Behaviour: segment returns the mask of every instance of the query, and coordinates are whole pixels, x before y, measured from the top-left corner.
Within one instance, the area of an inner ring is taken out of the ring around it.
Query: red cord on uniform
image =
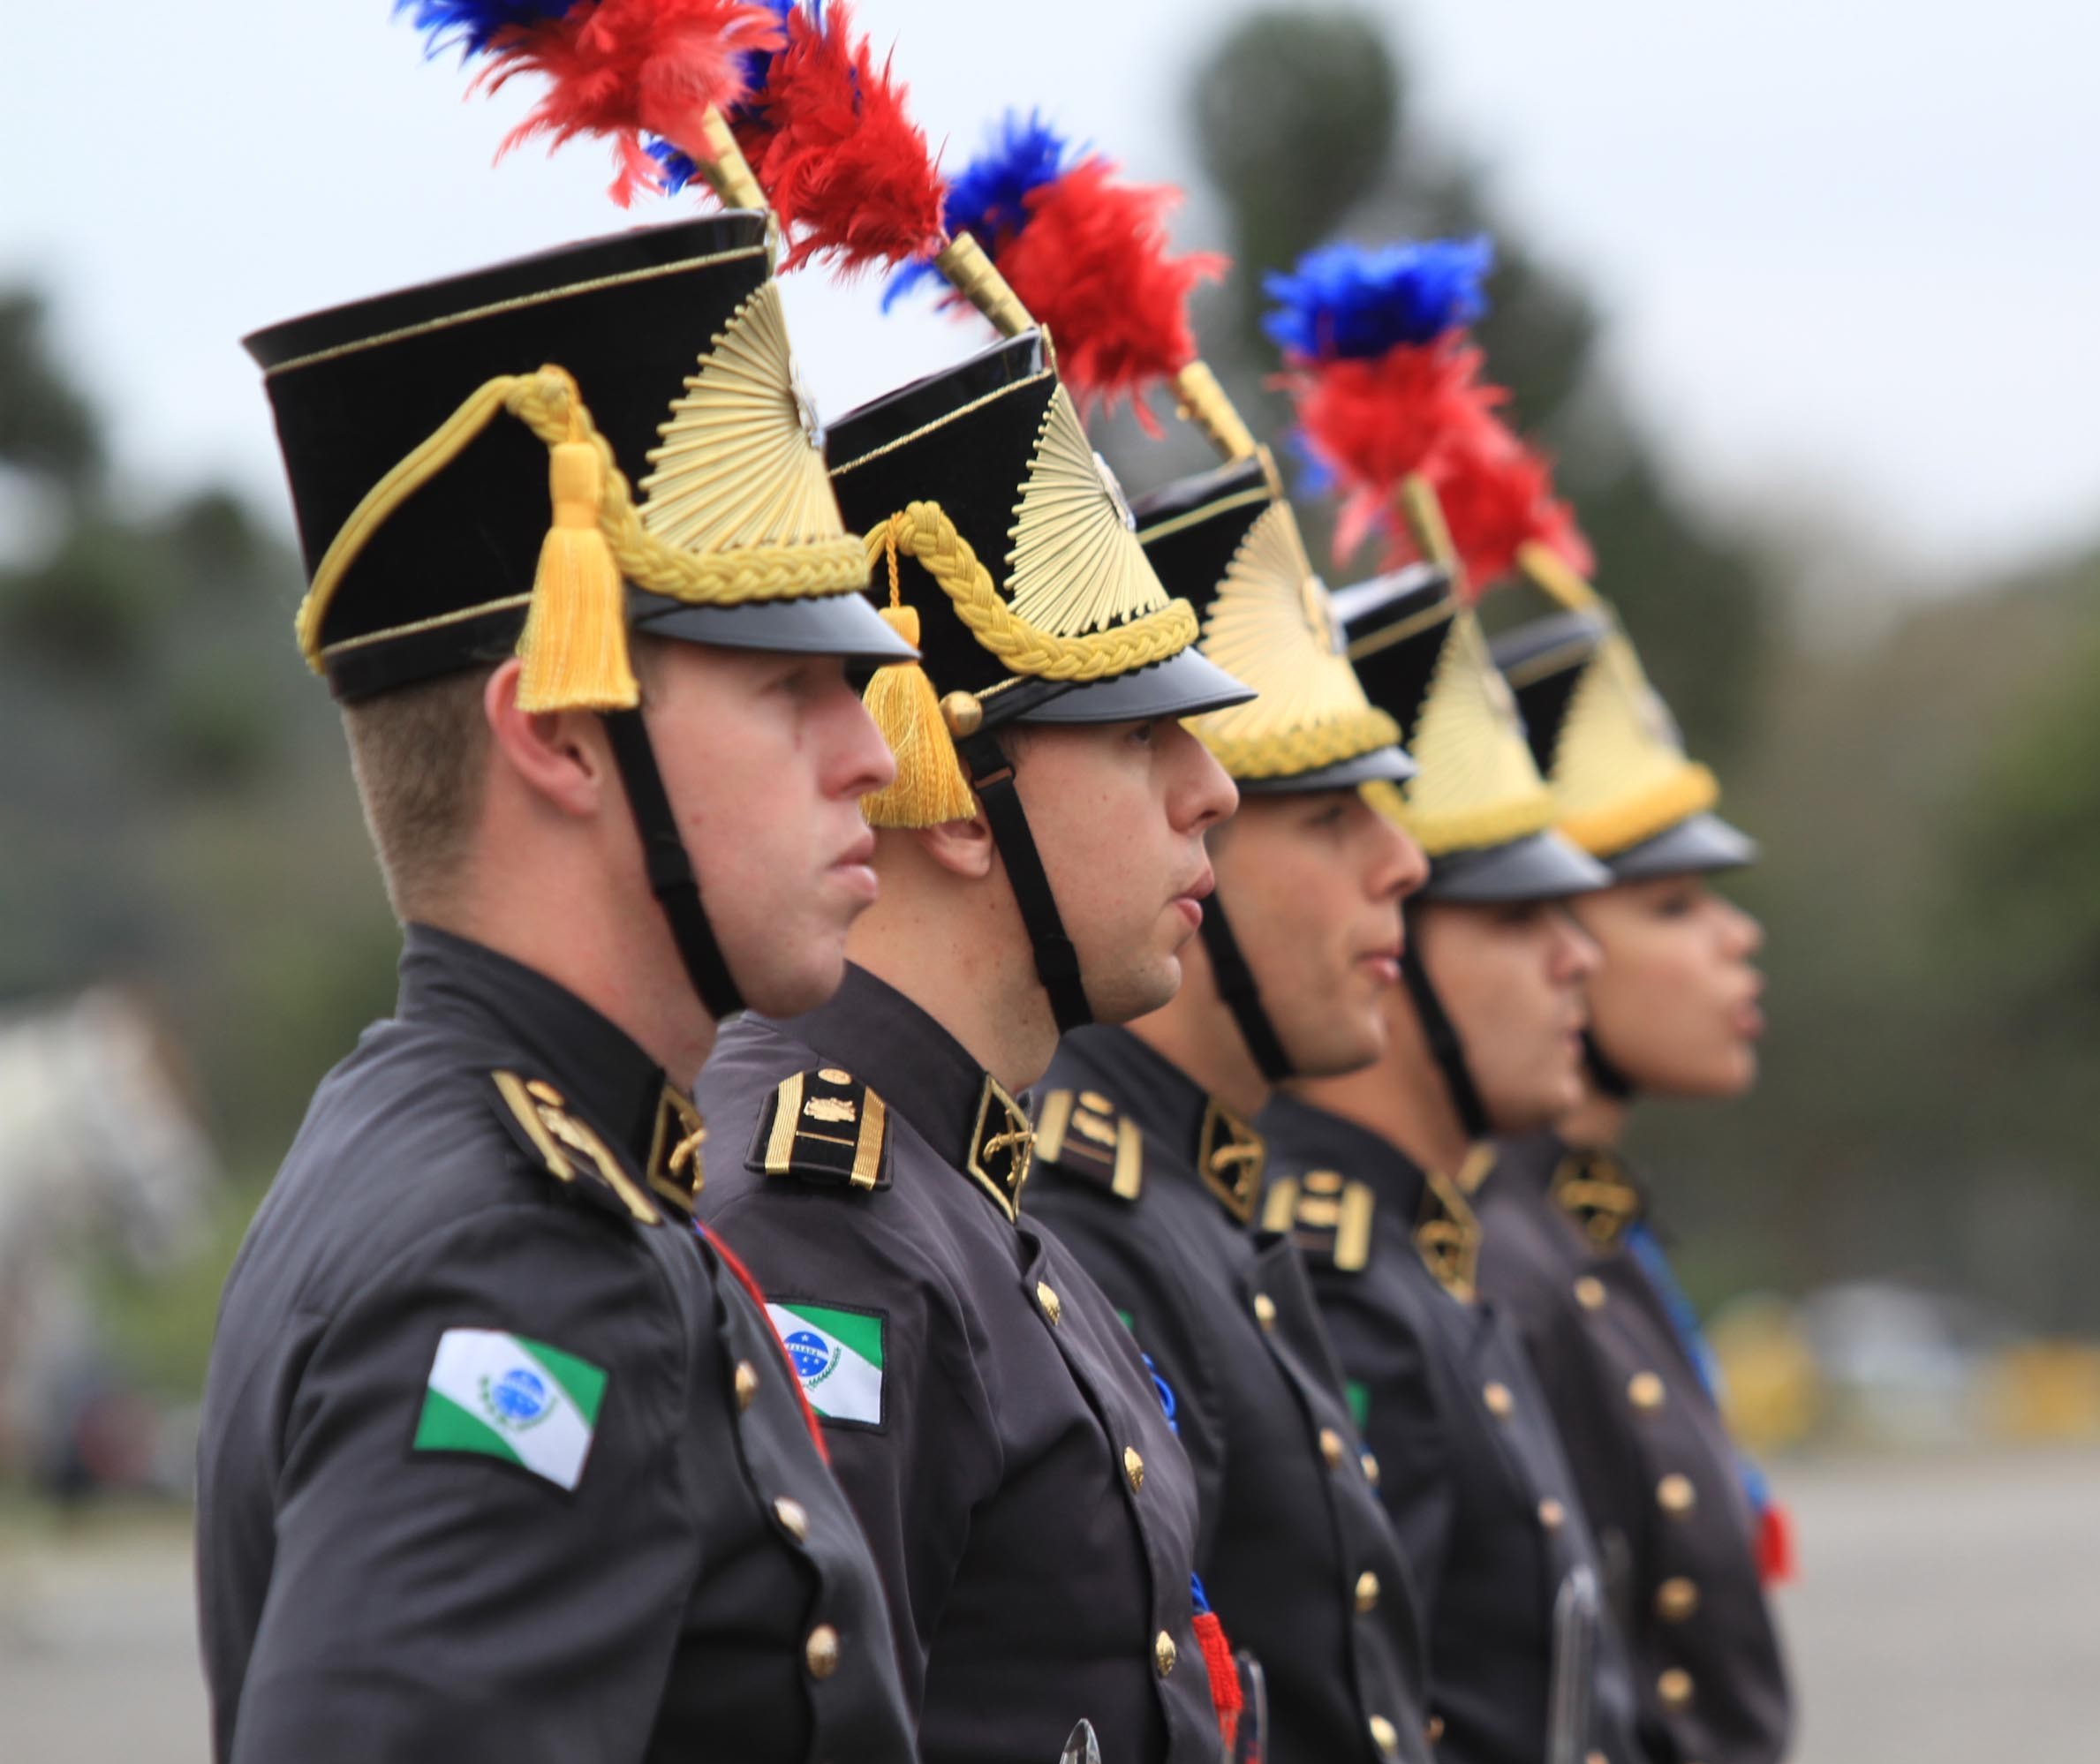
[[[1797,1565],[1794,1525],[1788,1510],[1776,1500],[1768,1502],[1760,1517],[1757,1557],[1761,1581],[1768,1587],[1789,1583],[1797,1577]]]
[[[747,1292],[768,1323],[768,1332],[772,1336],[820,1458],[828,1466],[828,1454],[820,1425],[785,1346],[771,1326],[766,1299],[754,1277],[719,1235],[697,1226],[720,1259]]]
[[[1231,1755],[1244,1701],[1232,1648],[1216,1614],[1206,1611],[1193,1617],[1193,1628],[1200,1646],[1227,1756]]]

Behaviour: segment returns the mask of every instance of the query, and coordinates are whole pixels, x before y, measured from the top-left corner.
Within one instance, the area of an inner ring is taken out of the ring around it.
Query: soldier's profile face
[[[1575,911],[1602,951],[1602,964],[1588,986],[1593,1025],[1609,1057],[1641,1090],[1681,1097],[1725,1097],[1741,1095],[1755,1082],[1764,1018],[1759,1002],[1764,979],[1754,961],[1763,936],[1758,923],[1695,874],[1620,884],[1577,903]]]
[[[1439,997],[1455,1027],[1492,1126],[1499,1133],[1515,1133],[1548,1124],[1573,1108],[1582,1097],[1582,1031],[1587,1021],[1584,986],[1599,964],[1597,948],[1560,901],[1480,904],[1438,901],[1423,902],[1410,918],[1419,953]]]
[[[675,641],[653,644],[644,675],[646,715],[665,785],[718,938],[751,1007],[780,1016],[806,1011],[827,999],[842,979],[846,930],[877,897],[872,836],[861,816],[859,800],[894,777],[895,762],[836,658],[723,650]]]
[[[1076,946],[1095,1020],[1113,1023],[1129,1021],[1167,1003],[1182,984],[1182,953],[1198,931],[1202,900],[1211,890],[1212,870],[1204,834],[1235,809],[1237,790],[1214,759],[1179,722],[1163,720],[1100,726],[1035,725],[1013,744],[1017,788],[1068,933]]]
[[[1418,846],[1349,788],[1313,793],[1248,795],[1230,828],[1214,842],[1220,891],[1238,940],[1260,986],[1263,1003],[1297,1072],[1308,1077],[1338,1075],[1376,1060],[1386,1045],[1385,996],[1397,986],[1403,931],[1400,901],[1424,881],[1428,868]]]

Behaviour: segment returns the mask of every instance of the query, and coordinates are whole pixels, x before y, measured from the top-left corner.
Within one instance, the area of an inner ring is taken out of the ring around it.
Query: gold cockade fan
[[[1191,727],[1232,777],[1250,780],[1294,776],[1397,744],[1400,732],[1391,717],[1370,705],[1341,646],[1325,585],[1312,569],[1289,504],[1276,499],[1255,519],[1237,548],[1204,621],[1203,648],[1212,661],[1257,690],[1253,700],[1195,720]]]

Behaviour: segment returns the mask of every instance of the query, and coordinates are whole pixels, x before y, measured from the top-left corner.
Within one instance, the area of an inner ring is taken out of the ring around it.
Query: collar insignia
[[[689,1098],[666,1084],[659,1102],[646,1172],[649,1188],[690,1217],[705,1180],[701,1150],[707,1134],[698,1109]]]
[[[963,1165],[965,1172],[990,1194],[1010,1220],[1017,1219],[1018,1198],[1031,1165],[1035,1135],[1025,1112],[988,1074],[984,1082]]]
[[[1470,1158],[1467,1171],[1455,1180],[1435,1171],[1426,1172],[1421,1217],[1414,1231],[1415,1244],[1425,1264],[1445,1290],[1463,1303],[1472,1304],[1477,1293],[1477,1269],[1482,1230],[1468,1197],[1478,1179]],[[1492,1159],[1492,1147],[1475,1148],[1475,1159],[1484,1150]]]
[[[1122,1200],[1134,1202],[1139,1195],[1143,1180],[1143,1139],[1137,1126],[1099,1091],[1060,1089],[1046,1096],[1036,1126],[1034,1156],[1101,1185]]]
[[[751,1172],[773,1177],[792,1174],[815,1183],[865,1191],[888,1186],[890,1144],[888,1110],[879,1095],[841,1068],[826,1067],[799,1073],[780,1083],[762,1108],[745,1163]]]
[[[505,1069],[490,1074],[501,1104],[497,1113],[527,1157],[557,1180],[602,1205],[647,1225],[660,1224],[662,1216],[643,1187],[624,1169],[616,1154],[590,1126],[569,1112],[563,1093],[543,1080],[527,1080]]]
[[[1241,1225],[1250,1222],[1259,1194],[1266,1157],[1266,1141],[1256,1129],[1213,1097],[1208,1101],[1199,1133],[1197,1152],[1197,1169],[1205,1184]]]
[[[1638,1187],[1613,1154],[1603,1150],[1573,1150],[1561,1158],[1550,1184],[1551,1196],[1590,1242],[1600,1248],[1612,1248],[1644,1211],[1644,1200]]]

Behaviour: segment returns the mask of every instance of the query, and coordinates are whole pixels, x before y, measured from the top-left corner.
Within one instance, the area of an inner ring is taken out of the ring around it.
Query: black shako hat
[[[549,451],[588,448],[572,456],[573,531],[601,528],[624,588],[624,623],[651,634],[729,646],[891,659],[909,652],[865,599],[865,554],[841,522],[822,468],[820,431],[797,381],[761,214],[732,212],[570,245],[280,323],[246,340],[266,374],[313,588],[300,617],[301,648],[342,699],[357,699],[503,659],[517,649],[549,539]],[[540,683],[567,704],[588,705],[604,686],[550,650]],[[568,607],[594,645],[607,645],[603,607]]]
[[[1556,803],[1558,832],[1605,863],[1618,882],[1732,870],[1755,863],[1758,848],[1749,837],[1712,812],[1719,785],[1709,769],[1688,758],[1675,720],[1645,675],[1630,639],[1613,611],[1600,602],[1536,620],[1499,637],[1491,652],[1515,695],[1534,755]]]

